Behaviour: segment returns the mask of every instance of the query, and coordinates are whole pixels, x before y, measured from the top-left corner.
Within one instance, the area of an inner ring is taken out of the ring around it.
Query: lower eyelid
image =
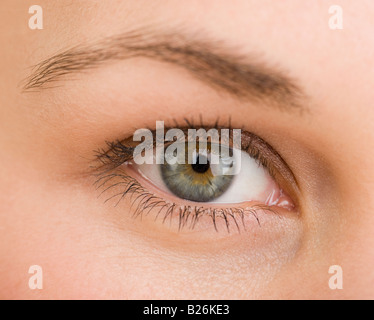
[[[130,215],[135,218],[147,216],[154,222],[165,224],[174,231],[181,232],[193,232],[207,230],[216,232],[235,233],[240,233],[248,229],[250,230],[261,225],[264,221],[268,220],[270,216],[278,218],[290,215],[290,211],[277,207],[272,207],[254,202],[234,206],[226,205],[217,205],[188,202],[181,199],[169,200],[166,195],[162,195],[162,191],[158,190],[154,193],[151,190],[153,186],[147,181],[139,182],[143,178],[135,172],[130,166],[125,166],[125,172],[122,168],[120,172],[103,175],[96,182],[97,187],[106,198],[105,202],[112,202],[116,206],[120,205],[121,201],[130,200]]]

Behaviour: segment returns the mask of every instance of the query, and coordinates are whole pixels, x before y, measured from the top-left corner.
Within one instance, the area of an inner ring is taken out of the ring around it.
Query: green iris
[[[209,151],[202,153],[195,150],[194,160],[192,164],[188,164],[187,157],[187,152],[185,156],[186,164],[170,164],[166,162],[160,166],[161,175],[164,182],[170,191],[179,198],[197,202],[210,202],[222,195],[230,186],[234,177],[233,175],[214,175],[212,171],[212,166],[209,160]],[[223,160],[218,164],[214,164],[216,172],[228,166]]]

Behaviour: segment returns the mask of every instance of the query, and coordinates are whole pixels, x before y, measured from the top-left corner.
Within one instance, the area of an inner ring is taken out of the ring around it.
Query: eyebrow
[[[24,91],[32,91],[50,87],[52,83],[60,80],[64,76],[77,73],[96,68],[106,63],[140,57],[148,58],[180,66],[187,70],[194,76],[220,92],[223,91],[241,100],[260,102],[275,106],[282,110],[303,112],[306,108],[301,102],[305,95],[299,85],[284,72],[269,67],[264,63],[258,61],[260,57],[252,55],[239,55],[234,52],[238,51],[221,42],[212,40],[191,38],[177,33],[172,34],[151,32],[142,30],[138,30],[106,38],[90,44],[75,46],[48,58],[35,66],[30,76],[25,80]]]

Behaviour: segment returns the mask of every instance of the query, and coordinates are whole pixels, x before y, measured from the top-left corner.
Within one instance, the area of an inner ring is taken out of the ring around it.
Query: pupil
[[[196,172],[201,174],[207,172],[209,170],[210,166],[208,159],[207,159],[204,157],[206,159],[205,164],[201,164],[199,163],[200,157],[198,156],[196,160],[196,164],[192,164],[192,169]]]

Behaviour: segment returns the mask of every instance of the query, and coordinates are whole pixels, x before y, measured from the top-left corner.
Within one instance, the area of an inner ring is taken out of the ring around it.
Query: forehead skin
[[[258,297],[293,297],[298,292],[296,297],[327,298],[373,298],[374,266],[374,171],[372,167],[374,160],[374,37],[374,1],[302,1],[298,0],[226,1],[205,0],[193,1],[123,1],[117,0],[95,1],[37,1],[44,11],[44,29],[33,31],[28,28],[28,8],[34,1],[22,1],[4,0],[0,14],[0,78],[0,146],[4,153],[0,161],[0,198],[0,244],[0,283],[0,297],[60,297],[106,297],[104,292],[96,292],[93,284],[91,292],[82,292],[65,283],[64,276],[77,281],[78,274],[69,274],[64,266],[47,259],[44,264],[58,270],[49,277],[57,277],[62,274],[60,282],[62,289],[58,295],[47,290],[36,294],[31,292],[22,284],[28,276],[27,271],[38,251],[38,247],[50,241],[57,246],[69,246],[57,235],[51,235],[51,239],[36,240],[35,224],[43,231],[44,225],[28,215],[48,196],[31,190],[17,172],[32,168],[33,164],[24,163],[30,157],[35,163],[43,161],[35,155],[39,151],[23,146],[24,139],[38,130],[28,124],[36,117],[44,115],[44,110],[29,109],[29,96],[22,93],[21,81],[28,77],[33,66],[56,53],[84,42],[91,42],[132,29],[154,26],[168,31],[182,30],[192,36],[201,32],[234,48],[241,54],[256,52],[266,61],[287,71],[307,93],[310,114],[300,120],[290,117],[283,118],[283,124],[294,128],[300,140],[318,152],[331,167],[339,190],[337,199],[331,199],[340,206],[339,216],[344,223],[339,224],[339,231],[330,246],[326,245],[324,254],[338,257],[337,263],[344,265],[346,286],[344,292],[320,291],[323,281],[328,281],[327,268],[317,270],[327,275],[314,280],[314,270],[308,270],[309,278],[303,279],[303,275],[295,275],[295,283],[305,283],[304,287],[293,288],[289,283],[290,278],[280,278],[273,288],[279,288],[279,293],[267,292],[258,293]],[[344,30],[328,29],[329,5],[338,4],[343,8]],[[93,276],[104,281],[105,274],[99,268]],[[250,298],[252,293],[242,290],[239,297]],[[25,208],[22,197],[34,197]],[[132,297],[118,290],[115,297]],[[77,258],[71,257],[80,267],[87,267]],[[306,257],[304,268],[313,257]],[[77,236],[76,240],[90,242]],[[48,90],[39,94],[48,96]],[[207,288],[206,297],[212,297]],[[70,261],[65,255],[63,262]],[[20,238],[23,233],[27,240]],[[52,124],[48,129],[55,130]]]

